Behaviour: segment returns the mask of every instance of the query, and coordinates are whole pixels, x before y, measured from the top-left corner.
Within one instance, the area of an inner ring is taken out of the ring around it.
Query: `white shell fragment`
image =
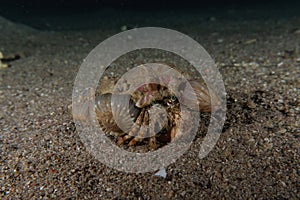
[[[166,169],[165,168],[161,168],[161,169],[153,175],[158,176],[159,176],[165,179],[167,176]]]

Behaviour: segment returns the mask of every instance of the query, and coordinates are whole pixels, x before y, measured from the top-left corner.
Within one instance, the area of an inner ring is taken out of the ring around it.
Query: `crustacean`
[[[160,64],[156,64],[149,65],[142,65],[139,70],[134,72],[134,78],[128,77],[119,79],[106,77],[100,81],[98,92],[95,99],[95,113],[101,128],[107,134],[114,137],[118,145],[126,144],[130,146],[134,145],[138,142],[145,141],[148,137],[149,144],[152,149],[156,149],[159,143],[167,143],[172,141],[178,137],[178,127],[180,124],[180,118],[182,118],[180,111],[180,106],[188,106],[190,110],[205,112],[210,112],[212,107],[217,105],[218,101],[214,94],[209,94],[208,90],[205,86],[202,81],[195,79],[184,79],[182,74],[178,75],[171,72]],[[139,82],[138,77],[142,74],[141,79],[145,80],[145,76],[149,79],[143,84],[134,84]],[[187,82],[189,83],[192,90],[188,88]],[[115,96],[114,101],[112,101],[114,94]],[[128,106],[124,106],[126,101]],[[213,101],[210,100],[213,96]]]

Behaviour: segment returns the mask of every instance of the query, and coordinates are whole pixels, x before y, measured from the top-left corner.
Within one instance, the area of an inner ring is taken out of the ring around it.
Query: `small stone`
[[[180,193],[181,196],[185,196],[186,192],[187,191],[184,191]]]
[[[169,194],[167,195],[170,200],[174,195],[174,192],[175,191],[171,190],[167,193]]]
[[[124,26],[121,26],[121,31],[125,31],[128,30],[126,25],[122,25]]]
[[[219,43],[221,43],[225,41],[221,38],[220,38],[216,41]]]
[[[247,45],[248,44],[252,44],[257,42],[257,39],[249,39],[251,40],[247,40],[243,43]]]
[[[280,180],[280,182],[283,187],[287,187],[286,183]]]
[[[256,104],[251,100],[248,100],[247,102],[247,106],[252,109],[256,108]]]
[[[282,128],[277,132],[281,134],[286,133],[287,130],[284,128]]]
[[[155,172],[155,176],[159,176],[164,178],[164,180],[167,176],[167,174],[165,168],[160,169],[156,174]]]
[[[296,29],[292,30],[292,33],[295,34],[300,34],[300,28],[294,28]]]
[[[281,62],[276,65],[279,67],[280,67],[285,63]]]
[[[0,60],[0,69],[8,68],[8,64],[3,64]]]

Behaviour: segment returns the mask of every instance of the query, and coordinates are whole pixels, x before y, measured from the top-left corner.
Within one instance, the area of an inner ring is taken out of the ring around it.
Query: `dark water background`
[[[178,26],[201,23],[205,23],[216,20],[221,21],[259,20],[278,19],[289,19],[300,15],[300,1],[276,1],[266,0],[260,1],[256,0],[250,1],[227,0],[223,1],[217,0],[210,0],[194,1],[188,0],[182,1],[160,0],[145,1],[129,0],[53,0],[45,0],[2,0],[0,8],[0,15],[12,21],[25,24],[37,29],[44,30],[72,30],[99,29],[113,26],[117,29],[125,25],[129,28],[149,26],[159,26],[173,28],[178,28]]]

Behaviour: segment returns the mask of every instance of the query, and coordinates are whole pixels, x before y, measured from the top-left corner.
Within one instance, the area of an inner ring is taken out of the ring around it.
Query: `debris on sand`
[[[0,52],[0,69],[3,69],[8,67],[8,64],[6,64],[2,63],[2,59],[4,58],[2,52]]]
[[[165,168],[161,168],[161,169],[153,175],[158,176],[159,176],[165,179],[167,176],[166,169]]]

